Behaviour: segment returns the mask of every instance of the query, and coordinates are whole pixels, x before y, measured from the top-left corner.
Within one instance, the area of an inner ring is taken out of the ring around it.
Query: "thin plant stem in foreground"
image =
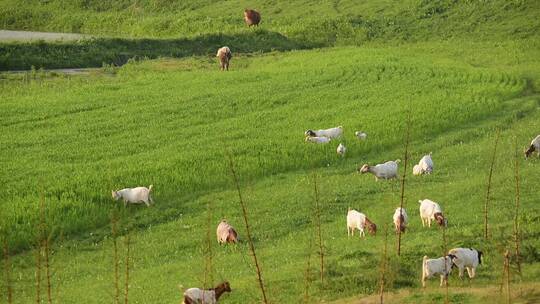
[[[405,142],[404,163],[404,168],[402,177],[401,182],[400,208],[400,219],[403,219],[402,212],[404,204],[405,192],[405,188],[406,176],[408,161],[408,150],[410,138],[411,118],[411,114],[409,110],[407,121],[406,130]],[[400,256],[401,252],[401,238],[402,236],[401,227],[399,227],[398,232],[397,255]]]
[[[247,212],[243,198],[241,192],[239,182],[232,157],[231,155],[228,155],[229,161],[229,166],[238,194],[245,226],[248,241],[250,250],[253,257],[256,270],[259,287],[262,293],[263,303],[267,304],[268,302],[265,290],[263,281],[261,268],[258,261],[250,230],[248,219]]]
[[[317,177],[315,173],[313,176],[315,205],[317,234],[319,248],[320,266],[320,276],[321,284],[324,284],[324,247],[322,235],[321,224],[321,213],[319,199],[319,194],[317,184]]]
[[[489,235],[488,230],[488,213],[489,211],[490,193],[492,181],[493,169],[495,164],[497,147],[498,145],[500,134],[500,129],[497,129],[492,159],[491,161],[490,168],[487,185],[486,196],[484,208],[484,239],[488,239]]]

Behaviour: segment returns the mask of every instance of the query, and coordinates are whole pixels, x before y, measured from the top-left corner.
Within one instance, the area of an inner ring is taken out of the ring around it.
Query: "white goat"
[[[213,304],[217,303],[220,297],[226,292],[232,292],[230,287],[229,282],[223,282],[218,285],[214,288],[206,290],[198,288],[193,288],[187,289],[184,293],[184,297],[183,304]]]
[[[426,279],[432,278],[434,275],[440,274],[441,281],[440,282],[440,286],[442,287],[444,281],[447,285],[448,280],[448,276],[452,269],[452,261],[454,256],[450,254],[449,255],[435,259],[430,259],[426,256],[423,257],[422,272],[422,286],[426,288]]]
[[[420,209],[420,215],[422,222],[424,228],[427,221],[428,227],[431,227],[431,221],[435,219],[440,226],[447,226],[447,220],[444,218],[441,207],[437,203],[432,201],[428,199],[419,200],[420,206],[419,211]]]
[[[308,142],[322,144],[330,143],[331,139],[327,137],[309,137],[309,136],[305,138],[305,141]]]
[[[408,224],[408,217],[406,212],[404,208],[402,208],[398,207],[398,209],[397,207],[393,216],[393,220],[395,227],[396,232],[405,232],[407,224]]]
[[[536,151],[538,156],[540,156],[540,135],[537,136],[537,137],[532,140],[530,145],[528,149],[523,153],[525,153],[525,157],[527,158],[535,151]]]
[[[364,164],[358,171],[363,174],[369,172],[374,174],[376,180],[381,179],[389,179],[397,177],[398,169],[398,164],[400,161],[399,159],[395,161],[389,161],[382,164],[379,164],[375,166],[369,166],[368,164]]]
[[[339,156],[344,157],[346,152],[346,147],[341,143],[340,143],[337,148],[336,150],[338,155],[341,155]]]
[[[356,137],[361,140],[365,140],[367,138],[367,134],[365,132],[361,131],[356,131],[355,134]]]
[[[124,202],[124,206],[127,206],[128,203],[136,204],[141,203],[145,203],[149,207],[151,202],[153,204],[154,202],[150,193],[152,189],[153,185],[151,185],[147,188],[145,187],[127,188],[120,190],[112,191],[112,197],[114,200],[118,200],[122,198]]]
[[[347,224],[348,236],[354,236],[354,230],[357,229],[360,231],[359,235],[360,237],[365,236],[364,230],[366,226],[370,234],[375,235],[376,233],[376,225],[367,218],[364,214],[359,212],[355,210],[349,209],[347,216]]]
[[[337,138],[341,137],[343,133],[343,129],[342,125],[337,127],[327,129],[315,130],[315,131],[310,129],[306,131],[305,132],[305,136],[312,137],[320,137]]]
[[[431,152],[428,154],[424,155],[421,159],[418,164],[413,167],[413,174],[415,175],[430,174],[433,172],[434,165],[433,167],[433,162],[431,157],[432,153]]]
[[[454,248],[449,251],[449,255],[454,255],[453,263],[458,267],[459,271],[459,277],[462,278],[463,276],[464,269],[466,267],[469,278],[474,278],[476,273],[476,269],[482,262],[482,255],[483,253],[472,248]]]
[[[216,55],[219,59],[220,61],[221,70],[226,70],[228,71],[230,61],[232,57],[232,54],[230,48],[226,46],[219,48]]]

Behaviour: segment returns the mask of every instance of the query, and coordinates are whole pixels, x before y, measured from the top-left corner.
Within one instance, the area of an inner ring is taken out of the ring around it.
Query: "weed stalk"
[[[321,213],[319,201],[319,196],[317,184],[317,177],[315,172],[313,176],[314,183],[315,207],[316,215],[316,219],[317,233],[319,249],[320,265],[320,276],[321,284],[324,284],[324,248],[321,227]]]
[[[388,232],[388,225],[385,225],[385,230],[384,234],[385,236],[383,249],[381,262],[380,267],[380,272],[379,287],[380,285],[379,293],[380,303],[383,304],[384,302],[384,289],[386,277],[387,259],[387,254]]]
[[[515,253],[517,268],[519,274],[521,277],[521,269],[520,248],[520,239],[521,237],[519,223],[520,198],[520,188],[519,165],[519,160],[518,151],[517,138],[515,138],[515,198],[515,205],[514,228],[514,237]]]
[[[113,245],[113,252],[114,282],[113,282],[115,290],[114,303],[119,304],[120,302],[120,298],[119,275],[119,262],[117,242],[117,217],[114,211],[111,215],[111,230]]]
[[[251,235],[250,228],[247,215],[247,211],[245,205],[241,192],[239,182],[232,157],[229,153],[228,157],[229,159],[229,167],[238,193],[240,205],[241,205],[243,218],[244,220],[249,247],[254,260],[254,262],[256,269],[259,286],[262,294],[263,299],[263,303],[267,304],[268,302],[264,286],[261,269],[256,254],[255,249]]]
[[[11,270],[12,272],[9,256],[9,252],[7,236],[5,235],[4,234],[3,243],[4,267],[5,281],[6,286],[7,302],[8,304],[12,304],[13,302],[12,282],[11,279]]]
[[[404,163],[404,168],[402,177],[401,181],[401,185],[400,208],[400,218],[402,218],[402,212],[404,204],[405,192],[405,188],[406,176],[408,161],[408,150],[410,138],[411,118],[411,114],[409,110],[407,121],[405,142]],[[400,256],[401,250],[401,239],[402,231],[401,233],[401,226],[398,230],[397,256]]]
[[[126,234],[125,239],[126,254],[125,261],[125,282],[124,299],[125,304],[128,304],[129,281],[130,267],[130,246],[131,244],[130,239],[130,235],[129,230]]]
[[[500,135],[500,129],[497,129],[495,142],[494,147],[493,154],[490,166],[490,170],[489,173],[487,186],[486,197],[484,208],[484,238],[488,240],[488,214],[489,208],[490,194],[492,179],[493,170],[496,158],[496,153],[499,139]]]

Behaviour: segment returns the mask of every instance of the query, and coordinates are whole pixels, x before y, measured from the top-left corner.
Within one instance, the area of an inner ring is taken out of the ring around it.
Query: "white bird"
[[[365,140],[367,138],[367,134],[365,132],[361,131],[356,131],[355,134],[356,137],[361,140]]]
[[[346,147],[341,143],[340,143],[337,148],[336,150],[338,155],[341,155],[339,156],[344,157],[346,152]]]

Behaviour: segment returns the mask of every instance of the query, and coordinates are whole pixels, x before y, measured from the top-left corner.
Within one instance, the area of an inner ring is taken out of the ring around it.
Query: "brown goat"
[[[251,27],[252,25],[257,26],[259,25],[261,18],[260,13],[254,10],[250,9],[246,9],[244,12],[244,18],[245,22],[248,27]]]

